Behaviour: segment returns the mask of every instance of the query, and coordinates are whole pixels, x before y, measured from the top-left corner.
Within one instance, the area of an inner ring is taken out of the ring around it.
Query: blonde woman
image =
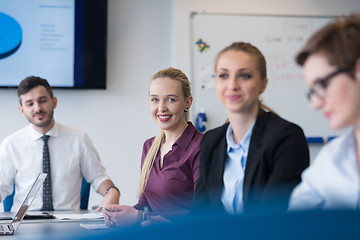
[[[159,134],[155,137],[148,139],[143,145],[141,178],[138,192],[139,200],[135,206],[115,205],[109,208],[104,214],[106,224],[112,226],[131,226],[150,218],[155,215],[167,218],[185,214],[189,211],[192,201],[195,185],[199,175],[199,158],[200,142],[203,134],[198,131],[189,120],[189,111],[193,100],[189,80],[181,70],[173,68],[167,68],[156,73],[152,78],[149,91],[150,103],[150,111],[155,123],[159,126],[160,130]],[[149,209],[150,214],[145,214],[144,209]]]
[[[259,97],[265,90],[268,82],[266,71],[266,62],[262,53],[254,46],[249,43],[235,42],[221,51],[217,56],[215,63],[215,71],[216,91],[219,99],[226,109],[229,122],[219,127],[209,131],[205,134],[201,143],[200,170],[200,176],[196,188],[194,204],[199,207],[204,206],[217,207],[231,214],[240,214],[248,211],[270,206],[286,211],[290,194],[292,190],[300,181],[301,172],[309,165],[309,153],[307,144],[302,128],[280,117],[272,112],[260,102]]]

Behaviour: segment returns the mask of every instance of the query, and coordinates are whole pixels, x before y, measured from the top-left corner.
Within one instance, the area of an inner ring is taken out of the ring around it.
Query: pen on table
[[[116,212],[121,210],[114,209],[112,210],[106,207],[107,206],[99,205],[99,207],[100,207],[105,211],[112,212]]]
[[[101,205],[98,207],[100,207],[105,211],[106,211],[113,212],[106,207],[106,206]]]

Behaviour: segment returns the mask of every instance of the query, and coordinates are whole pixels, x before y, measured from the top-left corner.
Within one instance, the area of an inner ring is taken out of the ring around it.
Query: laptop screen
[[[47,174],[45,173],[39,173],[34,183],[29,191],[27,195],[15,216],[12,222],[15,232],[16,230],[20,224],[20,223],[24,217],[27,210],[31,204],[42,185],[47,176]]]

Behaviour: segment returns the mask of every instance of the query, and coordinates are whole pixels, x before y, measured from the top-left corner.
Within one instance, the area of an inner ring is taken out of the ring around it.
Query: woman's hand
[[[159,215],[154,215],[156,216],[150,216],[149,219],[146,220],[141,223],[141,226],[149,226],[153,224],[160,223],[166,223],[170,222],[170,220],[164,217]]]
[[[137,216],[138,210],[130,206],[124,205],[113,205],[109,207],[104,212],[104,217],[105,223],[108,227],[109,226],[130,227],[135,225],[137,220]]]

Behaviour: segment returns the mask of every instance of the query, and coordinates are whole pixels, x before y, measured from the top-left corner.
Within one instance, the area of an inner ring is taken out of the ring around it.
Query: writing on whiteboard
[[[295,21],[284,21],[283,26],[284,32],[291,33],[298,33],[300,32],[305,33],[309,33],[313,31],[313,22],[310,20],[306,21],[302,20],[303,21],[299,21],[293,20]]]
[[[302,80],[303,78],[301,71],[301,70],[296,64],[294,60],[294,56],[290,56],[283,54],[275,53],[277,54],[272,54],[265,56],[267,60],[268,68],[268,76],[269,80],[274,81],[287,81]]]
[[[276,36],[265,36],[265,42],[270,43],[301,43],[305,42],[305,40],[304,36],[298,35],[278,35]]]

